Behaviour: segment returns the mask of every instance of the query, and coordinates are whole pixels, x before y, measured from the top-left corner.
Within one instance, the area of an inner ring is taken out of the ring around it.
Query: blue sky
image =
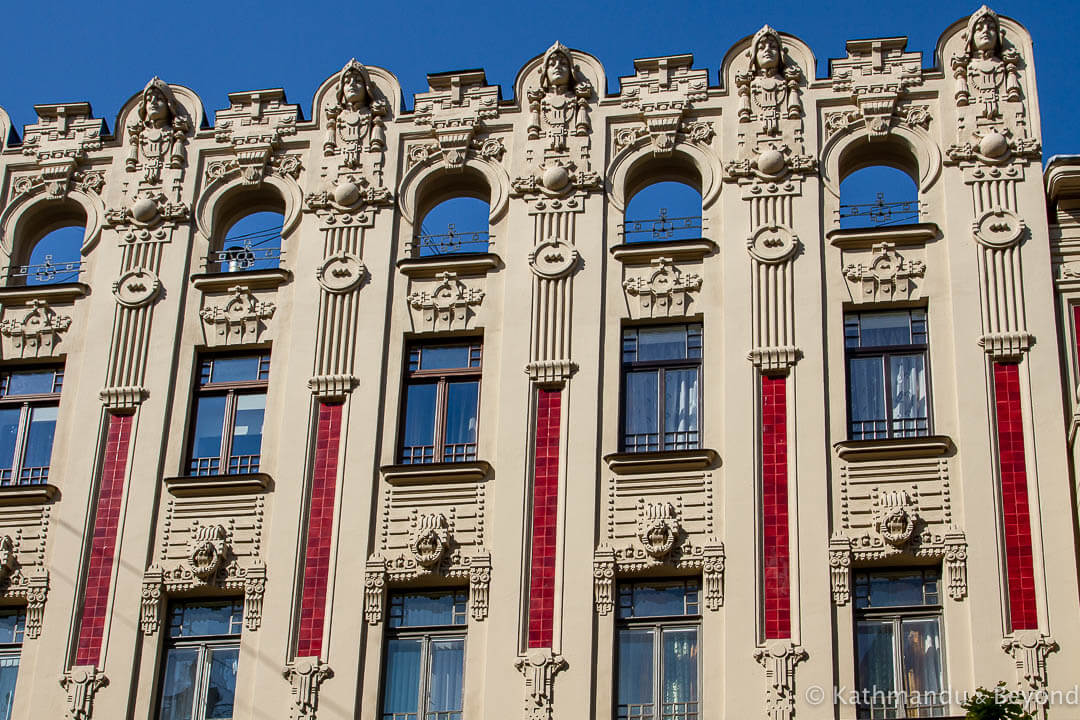
[[[541,3],[479,2],[259,2],[179,3],[158,1],[105,3],[11,1],[4,11],[0,49],[0,102],[18,129],[34,120],[34,103],[88,100],[112,130],[119,107],[155,73],[170,82],[186,85],[199,94],[208,112],[225,107],[228,92],[281,86],[308,116],[315,88],[351,57],[392,70],[401,82],[410,108],[413,93],[426,91],[426,73],[467,68],[485,68],[489,82],[501,84],[506,98],[519,67],[557,40],[596,55],[606,67],[611,92],[617,90],[617,77],[633,74],[632,59],[692,51],[697,67],[707,67],[714,84],[722,58],[731,45],[766,22],[807,42],[818,57],[817,76],[824,75],[827,58],[843,56],[846,39],[908,35],[910,48],[924,53],[924,65],[930,65],[937,36],[953,21],[976,10],[979,1],[825,2],[758,3],[605,1],[592,3],[549,0]],[[1034,35],[1046,155],[1080,152],[1080,138],[1074,129],[1074,80],[1066,77],[1066,68],[1073,67],[1080,2],[1032,2],[1009,1],[994,3],[993,8],[1024,23]]]

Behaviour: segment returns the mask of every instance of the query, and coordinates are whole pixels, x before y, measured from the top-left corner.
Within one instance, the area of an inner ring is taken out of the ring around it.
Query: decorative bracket
[[[569,666],[561,655],[554,654],[550,649],[543,649],[530,649],[527,655],[517,660],[514,665],[523,675],[525,682],[525,691],[523,720],[552,720],[554,676]]]
[[[634,61],[635,77],[622,79],[622,106],[626,108],[637,108],[651,138],[654,154],[660,156],[669,155],[675,147],[685,114],[693,108],[693,102],[708,99],[708,70],[692,68],[693,55],[685,54],[658,58],[639,59]],[[711,129],[706,126],[700,129],[686,128],[689,138],[699,141],[711,135]],[[623,141],[631,141],[637,138],[620,131]]]
[[[290,716],[291,720],[315,720],[318,706],[318,698],[321,685],[325,680],[333,676],[333,672],[327,664],[320,661],[318,657],[297,658],[283,667],[283,677],[290,683],[292,700]]]
[[[767,683],[766,696],[766,714],[769,720],[791,720],[794,714],[795,698],[795,666],[809,657],[806,651],[787,640],[775,640],[769,642],[766,647],[755,650],[754,657],[765,669]]]
[[[92,665],[73,667],[60,676],[60,684],[67,694],[66,711],[65,717],[69,720],[88,720],[92,717],[93,701],[97,691],[108,684],[108,680],[101,671]]]
[[[1002,648],[1014,658],[1017,675],[1017,683],[1022,692],[1025,711],[1044,717],[1049,703],[1049,696],[1045,691],[1047,687],[1046,668],[1046,659],[1048,654],[1058,649],[1058,645],[1051,636],[1044,634],[1038,629],[1015,631],[1013,635],[1002,641]]]

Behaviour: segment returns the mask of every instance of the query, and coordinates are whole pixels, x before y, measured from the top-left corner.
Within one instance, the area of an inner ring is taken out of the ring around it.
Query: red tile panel
[[[307,533],[306,552],[304,564],[297,657],[321,656],[334,511],[342,410],[341,403],[321,403],[319,411]]]
[[[1025,450],[1019,380],[1019,366],[1014,363],[994,363],[994,380],[999,466],[1002,491],[1002,505],[1011,626],[1014,630],[1037,629],[1038,623],[1035,594],[1031,526],[1029,512]]]
[[[789,566],[790,556],[788,522],[788,484],[786,386],[786,377],[762,376],[762,426],[761,430],[762,464],[762,500],[764,577],[765,631],[767,639],[790,638],[790,587]]]
[[[528,628],[528,647],[533,648],[546,648],[552,645],[558,489],[561,406],[561,391],[540,389],[538,394],[536,428],[532,515],[532,544]]]
[[[80,619],[75,665],[99,665],[117,539],[132,421],[132,415],[110,415],[93,525],[92,541],[84,584],[83,603]]]

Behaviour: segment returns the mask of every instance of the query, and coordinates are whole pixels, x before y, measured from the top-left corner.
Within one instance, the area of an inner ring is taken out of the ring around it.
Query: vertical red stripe
[[[303,576],[303,588],[300,612],[297,657],[321,656],[329,568],[329,562],[335,499],[342,407],[340,403],[320,403],[316,439],[316,445],[307,533],[306,552]]]
[[[1031,528],[1029,512],[1024,436],[1019,383],[1019,368],[1017,364],[996,362],[994,366],[994,379],[999,463],[1002,492],[1002,504],[1011,625],[1015,630],[1036,629],[1038,624],[1035,594]]]
[[[1080,365],[1080,305],[1074,305],[1072,309],[1073,310],[1074,330],[1074,353],[1076,358],[1076,362]]]
[[[528,647],[533,648],[548,648],[552,645],[555,577],[556,532],[558,493],[559,455],[561,411],[561,391],[539,389],[538,393],[535,446],[532,523],[532,544],[528,628]]]
[[[786,377],[762,376],[761,394],[762,400],[762,477],[765,632],[767,639],[790,638],[790,578],[789,565],[790,557],[788,519],[788,490]]]
[[[85,581],[83,606],[80,621],[75,665],[98,665],[103,638],[124,486],[132,415],[110,415],[106,444],[93,523],[93,534]]]

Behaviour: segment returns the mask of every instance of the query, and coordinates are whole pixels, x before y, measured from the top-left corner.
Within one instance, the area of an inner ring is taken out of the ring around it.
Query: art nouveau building
[[[490,718],[760,719],[961,716],[958,694],[1006,680],[1040,716],[1076,719],[1080,638],[1076,506],[1080,301],[1080,158],[1057,158],[1043,171],[1031,37],[1021,25],[984,9],[947,27],[931,60],[905,49],[905,37],[852,41],[819,79],[813,52],[793,35],[766,28],[732,47],[718,71],[695,67],[691,54],[635,60],[635,74],[610,83],[595,57],[557,45],[524,64],[507,98],[478,71],[436,73],[408,104],[390,71],[352,61],[324,82],[307,110],[276,89],[232,93],[211,119],[191,89],[154,79],[106,123],[85,102],[35,106],[39,120],[16,134],[0,111],[0,334],[0,717],[471,720]],[[898,167],[913,180],[909,222],[860,225],[840,186],[862,167]],[[633,201],[661,181],[687,185],[701,204],[687,218],[634,216]],[[428,217],[461,197],[485,203],[486,227],[436,231]],[[281,230],[237,231],[252,213],[276,213]]]

